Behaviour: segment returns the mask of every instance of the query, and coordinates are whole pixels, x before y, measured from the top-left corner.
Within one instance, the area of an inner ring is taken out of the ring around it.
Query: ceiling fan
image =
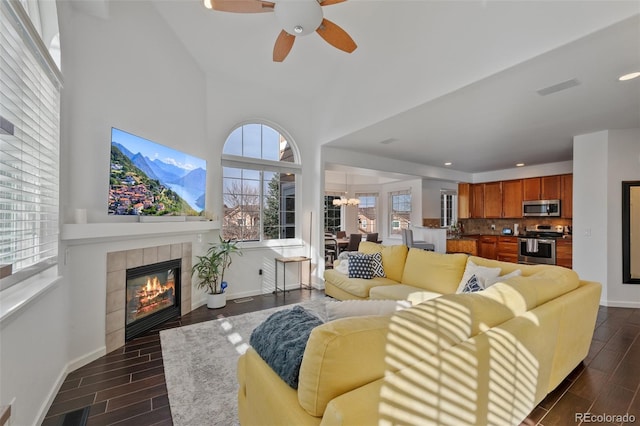
[[[358,47],[346,31],[334,23],[324,18],[321,6],[325,6],[340,3],[347,0],[279,0],[274,2],[259,0],[204,0],[205,7],[219,11],[241,13],[251,13],[274,12],[283,29],[280,33],[275,43],[273,53],[273,61],[282,62],[288,55],[294,43],[296,37],[306,35],[315,31],[326,41],[333,46],[348,53],[352,52]]]

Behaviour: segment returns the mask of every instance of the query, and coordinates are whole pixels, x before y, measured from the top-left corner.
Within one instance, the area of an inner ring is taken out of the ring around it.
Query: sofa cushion
[[[438,293],[447,294],[455,293],[464,272],[468,255],[459,253],[451,254],[446,254],[422,250],[415,248],[411,248],[408,253],[402,277],[401,283]]]
[[[339,319],[328,322],[314,329],[309,338],[300,370],[298,393],[298,402],[311,416],[322,416],[328,403],[336,397],[382,377],[387,372],[384,356],[367,356],[371,354],[385,354],[386,338],[391,316],[361,316]]]
[[[389,315],[398,310],[407,308],[411,306],[410,302],[403,300],[348,300],[346,301],[327,301],[325,305],[327,314],[327,320],[331,321],[336,319],[356,316],[373,315]]]
[[[404,300],[408,301],[413,305],[441,296],[442,294],[403,284],[396,284],[398,285],[381,286],[375,287],[371,289],[369,295],[370,299],[379,299]]]
[[[386,246],[372,242],[362,241],[359,246],[359,251],[363,253],[381,253],[382,257],[382,262],[386,277],[394,281],[399,282],[402,280],[403,273],[408,251],[408,247],[405,245],[394,245]]]
[[[307,342],[312,329],[322,324],[322,320],[299,305],[293,308],[279,311],[269,316],[264,322],[254,329],[250,336],[250,344],[271,368],[292,388],[297,389],[298,385],[298,377],[300,366]]]
[[[332,269],[327,269],[324,273],[325,280],[341,290],[351,294],[360,298],[368,298],[371,289],[377,286],[385,286],[398,284],[396,282],[388,278],[376,277],[369,279],[350,278],[346,275],[340,273]]]

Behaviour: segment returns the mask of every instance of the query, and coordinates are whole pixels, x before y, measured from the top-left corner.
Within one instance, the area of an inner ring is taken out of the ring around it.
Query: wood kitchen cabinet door
[[[478,242],[479,248],[478,247],[479,256],[484,258],[496,260],[497,256],[497,236],[490,236],[486,235],[480,237]]]
[[[501,261],[505,261],[514,263],[518,263],[518,241],[517,237],[513,236],[499,236],[497,239],[497,260]]]
[[[556,242],[556,265],[561,266],[572,269],[572,239],[558,239]]]
[[[470,183],[459,183],[458,186],[458,219],[467,219],[471,217],[470,204]]]
[[[502,218],[502,182],[493,182],[489,183],[484,183],[484,218]]]
[[[573,188],[573,175],[571,174],[560,175],[561,181],[561,217],[566,218],[572,218],[572,210]]]
[[[502,202],[503,218],[522,218],[523,185],[522,180],[518,179],[519,180],[503,181],[502,184]]]
[[[472,184],[470,188],[471,194],[470,200],[471,202],[471,218],[484,218],[484,184]]]
[[[541,186],[541,178],[537,177],[535,178],[531,178],[523,179],[523,200],[526,201],[536,200],[540,200]]]
[[[540,178],[541,182],[541,192],[540,199],[547,200],[553,200],[561,198],[561,178],[558,174],[554,176],[545,176]]]

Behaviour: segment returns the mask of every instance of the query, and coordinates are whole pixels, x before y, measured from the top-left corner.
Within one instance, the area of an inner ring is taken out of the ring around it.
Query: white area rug
[[[236,375],[238,357],[248,349],[250,335],[254,328],[276,311],[291,308],[296,305],[287,305],[279,307],[172,329],[162,330],[160,334],[166,382],[173,422],[174,426],[188,426],[215,425],[225,426],[238,425],[237,396],[238,387]],[[325,298],[299,304],[326,320]]]

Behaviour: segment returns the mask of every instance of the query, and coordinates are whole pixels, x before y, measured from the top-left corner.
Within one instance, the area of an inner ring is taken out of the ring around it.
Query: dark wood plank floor
[[[90,406],[88,425],[172,425],[165,381],[159,334],[160,329],[171,328],[307,300],[324,296],[324,292],[303,290],[289,292],[283,302],[283,296],[263,295],[242,303],[228,302],[225,308],[213,310],[203,307],[129,342],[124,346],[69,374],[56,397],[42,425],[47,426],[60,425],[63,414]],[[589,355],[564,381],[559,387],[547,396],[522,424],[525,425],[554,425],[581,424],[576,419],[576,413],[619,415],[629,414],[635,416],[636,425],[640,423],[640,309],[611,308],[601,307]],[[617,425],[633,424],[607,418],[594,424]]]

